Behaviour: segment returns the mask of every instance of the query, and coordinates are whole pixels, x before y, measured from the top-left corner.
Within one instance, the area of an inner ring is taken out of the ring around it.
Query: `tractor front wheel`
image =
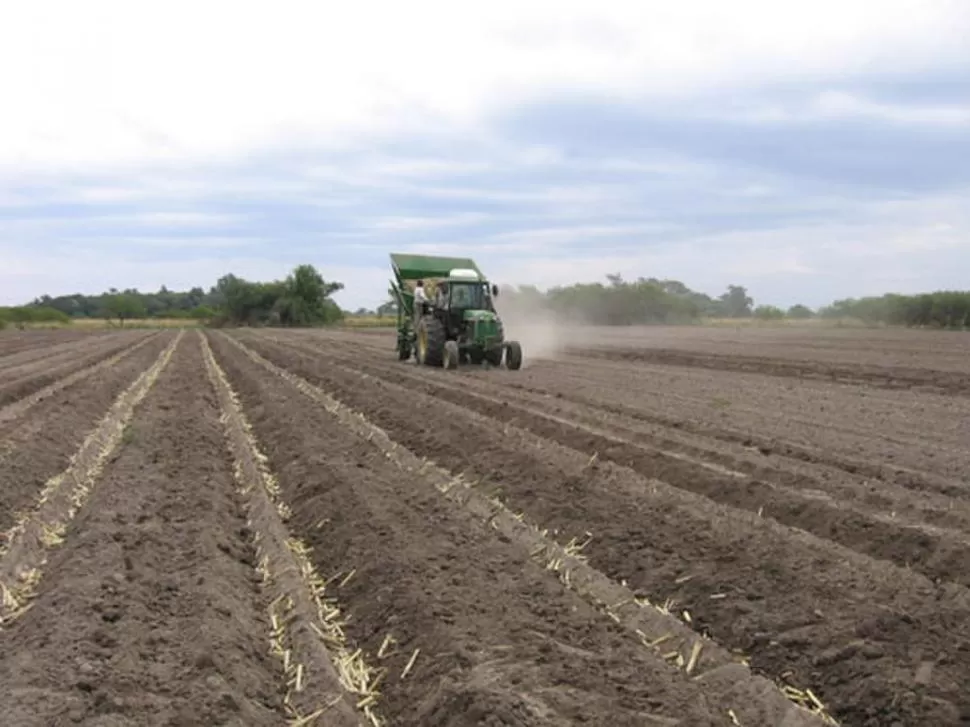
[[[522,362],[522,350],[519,342],[515,341],[509,342],[506,354],[506,365],[509,370],[517,370],[521,368]]]

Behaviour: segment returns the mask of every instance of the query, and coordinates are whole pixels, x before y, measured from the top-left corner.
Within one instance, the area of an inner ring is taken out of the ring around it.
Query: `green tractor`
[[[455,369],[460,363],[500,365],[504,362],[509,370],[518,370],[522,363],[522,350],[518,341],[505,341],[503,326],[492,301],[498,296],[498,286],[490,285],[472,259],[419,255],[390,254],[395,279],[390,285],[397,304],[397,348],[399,359],[405,361],[413,356],[418,364]],[[418,281],[423,281],[427,300],[416,303],[414,289]]]

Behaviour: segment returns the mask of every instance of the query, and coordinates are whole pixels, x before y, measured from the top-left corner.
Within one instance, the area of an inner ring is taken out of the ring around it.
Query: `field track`
[[[424,370],[395,360],[392,334],[336,331],[125,332],[0,336],[0,709],[10,725],[744,725],[970,725],[970,450],[970,365],[961,336],[898,332],[662,331],[605,331],[590,346],[532,362],[522,370]]]

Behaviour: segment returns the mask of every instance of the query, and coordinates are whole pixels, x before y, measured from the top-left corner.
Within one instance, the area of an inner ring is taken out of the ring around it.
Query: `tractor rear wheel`
[[[443,323],[438,319],[432,316],[427,316],[420,319],[417,328],[417,357],[420,364],[432,366],[441,366],[443,362],[444,350],[446,339],[446,332]]]
[[[517,370],[521,368],[522,362],[522,350],[518,341],[511,341],[508,345],[506,356],[506,365],[509,370]]]

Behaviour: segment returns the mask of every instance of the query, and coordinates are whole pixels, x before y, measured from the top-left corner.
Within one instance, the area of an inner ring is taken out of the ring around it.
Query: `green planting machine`
[[[518,370],[522,363],[522,351],[519,342],[505,340],[503,326],[493,303],[499,292],[497,286],[491,285],[471,259],[421,255],[390,254],[395,279],[390,285],[397,304],[397,348],[399,359],[403,361],[414,357],[418,364],[450,368],[455,368],[461,363],[500,365],[504,362],[507,369]],[[428,301],[416,304],[414,289],[418,281],[422,281]]]

